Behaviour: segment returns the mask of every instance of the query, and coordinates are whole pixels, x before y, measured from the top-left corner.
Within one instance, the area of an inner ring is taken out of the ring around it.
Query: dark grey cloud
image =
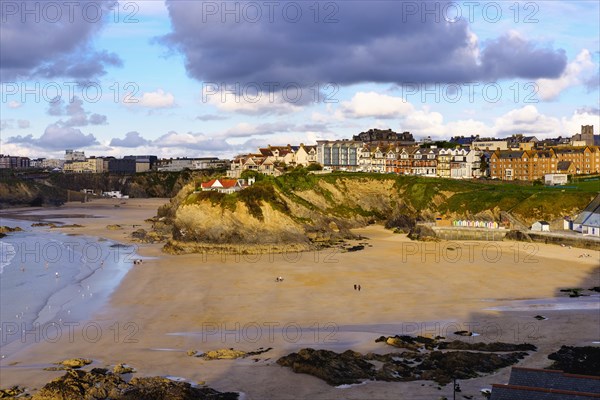
[[[106,74],[105,67],[110,66],[121,67],[123,64],[121,59],[114,53],[109,53],[105,51],[95,51],[88,49],[82,49],[73,54],[66,55],[45,63],[33,71],[33,75],[45,78],[64,77],[71,77],[77,79],[86,79]]]
[[[0,120],[0,132],[1,130],[12,129],[13,127],[13,122],[15,122],[11,119],[12,120]]]
[[[594,107],[589,106],[585,107],[582,107],[576,110],[576,113],[579,114],[586,114],[584,113],[595,115],[600,115],[600,110],[598,107]]]
[[[49,115],[55,116],[59,116],[64,115],[65,111],[64,110],[64,99],[63,101],[60,97],[56,97],[50,101],[49,104],[48,111],[47,111]]]
[[[92,113],[94,114],[91,114],[88,120],[91,125],[102,125],[107,124],[107,116],[98,114],[96,113]]]
[[[275,82],[283,85],[292,82],[308,88],[315,83],[323,84],[331,82],[342,85],[370,82],[403,84],[407,83],[460,82],[517,78],[557,78],[564,70],[568,61],[564,51],[540,46],[533,42],[511,36],[504,36],[475,46],[465,18],[454,23],[436,22],[432,17],[423,20],[421,16],[409,16],[401,1],[358,1],[336,2],[338,9],[334,16],[338,23],[323,23],[323,19],[334,9],[323,10],[316,24],[310,2],[292,2],[302,7],[302,16],[296,24],[282,17],[283,3],[277,2],[272,23],[265,8],[257,22],[249,22],[242,13],[239,23],[231,15],[222,21],[223,14],[207,15],[205,2],[194,2],[167,0],[173,31],[161,39],[162,43],[181,52],[189,75],[198,80],[220,83],[256,83]],[[225,7],[223,2],[214,2],[217,7]],[[443,2],[435,2],[443,9]]]
[[[98,0],[85,0],[73,2],[3,1],[0,10],[0,54],[2,61],[0,68],[0,78],[4,81],[21,78],[40,76],[45,78],[64,77],[86,79],[106,74],[106,66],[119,66],[123,63],[116,54],[94,49],[92,43],[95,36],[110,17],[115,14],[110,10],[114,3]]]
[[[38,138],[34,138],[33,135],[20,136],[20,135],[8,138],[6,142],[11,143],[24,144],[42,149],[55,150],[59,150],[69,148],[82,148],[87,146],[99,144],[94,135],[90,134],[86,135],[78,129],[65,126],[56,123],[48,126],[43,134]]]
[[[600,87],[600,74],[597,70],[596,73],[586,79],[585,78],[584,84],[589,94],[590,92],[597,91]]]
[[[109,146],[122,147],[133,148],[142,146],[146,145],[150,143],[150,141],[145,139],[141,136],[139,132],[135,131],[127,132],[123,139],[117,138],[113,138],[110,143]]]
[[[553,77],[559,77],[566,66],[566,54],[564,50],[554,50],[546,48],[538,48],[535,44],[515,35],[504,35],[487,43],[482,53],[482,66],[485,72],[485,76],[493,77],[516,77],[528,79],[533,79]]]
[[[62,99],[55,99],[49,103],[48,114],[54,116],[65,116],[69,118],[61,119],[47,126],[43,134],[37,139],[31,134],[24,136],[19,135],[8,138],[6,143],[16,143],[25,144],[43,149],[56,150],[70,148],[80,148],[100,144],[93,134],[86,134],[77,128],[89,125],[102,125],[107,123],[107,117],[96,113],[91,114],[84,109],[82,100],[78,97],[74,97],[68,102]],[[18,124],[20,128],[29,127],[29,121],[19,119]]]
[[[205,115],[200,115],[196,117],[197,120],[204,121],[212,121],[223,120],[227,120],[229,117],[223,115],[209,114],[203,114]]]
[[[61,125],[71,127],[78,127],[90,125],[103,125],[107,124],[107,116],[95,113],[91,114],[84,109],[83,102],[79,97],[75,96],[70,100],[68,102],[61,98],[56,98],[49,102],[48,114],[54,116],[66,116],[70,117],[66,121],[61,120],[56,123]]]
[[[12,129],[16,126],[14,125],[15,121],[14,119],[5,119],[0,121],[0,130]],[[28,120],[22,120],[18,119],[20,120],[16,120],[16,125],[18,129],[26,129],[30,127],[30,121]]]

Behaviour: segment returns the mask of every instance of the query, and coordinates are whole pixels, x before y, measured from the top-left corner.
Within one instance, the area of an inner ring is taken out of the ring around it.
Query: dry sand
[[[564,345],[589,345],[600,340],[598,298],[587,298],[587,310],[580,299],[564,299],[559,305],[576,309],[548,310],[542,305],[553,301],[538,300],[525,311],[495,311],[488,308],[520,306],[519,300],[552,298],[560,295],[558,288],[598,286],[600,252],[548,245],[513,242],[451,242],[429,243],[414,242],[376,226],[357,231],[368,238],[369,245],[363,251],[344,253],[334,249],[309,253],[250,256],[216,255],[167,255],[160,253],[160,245],[139,245],[138,253],[150,258],[132,268],[101,312],[75,330],[71,338],[66,331],[57,344],[42,340],[10,359],[2,360],[0,387],[17,384],[37,388],[61,373],[40,371],[46,364],[68,357],[90,357],[103,366],[126,362],[143,374],[178,376],[196,382],[202,381],[218,390],[243,391],[249,399],[342,398],[355,399],[436,399],[442,396],[452,397],[450,385],[439,390],[434,382],[387,383],[375,382],[344,389],[334,388],[313,377],[294,373],[275,364],[276,358],[304,347],[385,352],[394,350],[373,340],[381,335],[405,334],[450,335],[457,329],[472,330],[482,335],[464,340],[479,341],[531,342],[540,350],[520,363],[524,366],[541,367],[548,366],[547,354]],[[36,214],[83,214],[103,217],[61,220],[86,226],[63,229],[129,243],[132,230],[150,227],[145,221],[167,200],[129,200],[103,200],[85,204],[70,204],[55,210],[43,209]],[[274,349],[260,356],[237,360],[206,361],[184,354],[191,349],[202,351],[228,347],[249,351],[268,346]],[[479,389],[508,380],[509,367],[491,376],[461,382],[463,394],[480,398]],[[123,230],[107,231],[107,224],[122,224]],[[539,313],[549,318],[543,322],[532,318]],[[353,290],[353,284],[361,284],[361,292]],[[95,340],[98,325],[103,333]],[[592,257],[577,257],[586,252]],[[274,282],[281,275],[284,282]]]

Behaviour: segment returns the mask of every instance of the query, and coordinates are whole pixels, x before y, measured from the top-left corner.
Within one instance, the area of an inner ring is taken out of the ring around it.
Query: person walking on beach
[[[357,290],[357,284],[354,284],[354,290]]]
[[[361,286],[360,283],[357,287],[358,291],[361,291]]]

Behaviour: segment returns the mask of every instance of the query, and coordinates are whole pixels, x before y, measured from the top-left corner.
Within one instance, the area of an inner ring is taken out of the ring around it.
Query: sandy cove
[[[344,389],[334,388],[311,376],[296,374],[275,364],[276,358],[304,347],[364,351],[390,352],[394,349],[373,341],[380,335],[407,334],[449,334],[458,328],[480,332],[481,336],[464,339],[471,341],[531,342],[540,349],[519,365],[541,367],[548,365],[547,354],[564,345],[588,345],[600,340],[600,314],[597,309],[551,311],[542,309],[514,312],[485,311],[514,300],[553,298],[560,288],[598,286],[600,252],[548,245],[513,242],[456,242],[420,243],[373,225],[357,232],[369,238],[369,246],[358,252],[342,253],[335,249],[306,253],[253,256],[213,255],[189,255],[173,256],[160,253],[161,245],[139,244],[138,253],[148,259],[131,269],[100,313],[90,317],[87,333],[77,329],[71,337],[65,332],[57,344],[42,341],[10,359],[2,360],[0,386],[20,385],[32,388],[39,387],[61,373],[40,371],[47,364],[68,357],[83,356],[107,365],[126,362],[145,375],[181,376],[192,381],[203,381],[218,390],[241,391],[250,399],[339,398],[386,398],[429,399],[452,395],[450,386],[438,390],[434,382],[387,383],[375,382]],[[101,217],[59,219],[64,222],[82,224],[84,228],[63,228],[68,233],[102,237],[131,244],[131,232],[139,228],[150,229],[145,219],[154,216],[164,199],[115,200],[107,199],[84,204],[72,203],[56,209],[44,209],[31,212],[38,215],[76,214]],[[205,351],[224,347],[249,351],[268,346],[274,349],[260,356],[234,361],[207,361],[184,354],[191,349]],[[463,394],[478,395],[479,389],[496,382],[507,382],[509,368],[494,375],[462,382]],[[112,231],[105,228],[111,224],[120,224],[124,229]],[[95,341],[96,324],[102,328],[102,335]],[[549,319],[539,322],[532,317],[539,313]],[[361,284],[361,292],[353,290],[353,284]],[[285,279],[280,284],[274,281],[278,275]],[[586,252],[592,257],[578,258]]]

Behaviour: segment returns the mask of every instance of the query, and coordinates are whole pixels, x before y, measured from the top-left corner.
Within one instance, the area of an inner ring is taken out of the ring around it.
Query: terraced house
[[[600,149],[596,146],[586,146],[584,147],[558,147],[545,150],[495,151],[490,158],[490,175],[493,179],[512,180],[523,180],[530,181],[544,178],[544,174],[563,173],[572,175],[600,173]]]

